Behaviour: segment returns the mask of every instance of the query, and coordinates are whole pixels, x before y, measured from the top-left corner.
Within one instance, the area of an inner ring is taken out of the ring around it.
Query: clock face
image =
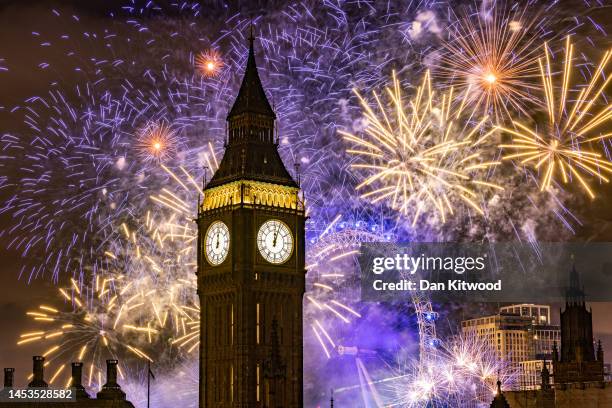
[[[262,256],[269,262],[275,264],[281,264],[287,261],[291,255],[293,250],[293,239],[291,231],[286,224],[279,220],[267,220],[260,228],[258,232],[257,239],[258,248]]]
[[[205,236],[205,254],[208,262],[213,266],[221,264],[225,259],[229,251],[230,237],[229,229],[224,222],[216,221],[209,226]]]

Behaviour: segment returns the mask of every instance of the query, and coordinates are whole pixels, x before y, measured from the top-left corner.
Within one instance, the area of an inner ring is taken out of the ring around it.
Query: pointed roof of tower
[[[495,396],[492,402],[491,403],[490,408],[510,408],[510,406],[502,392],[501,387],[501,381],[497,380],[497,391]]]
[[[275,128],[274,124],[276,117],[268,100],[258,74],[255,58],[253,36],[251,33],[247,63],[241,86],[233,106],[227,115],[228,125],[228,137],[222,160],[210,181],[204,186],[204,191],[224,184],[240,180],[260,181],[295,188],[300,188],[285,167],[278,151],[278,138],[275,142]]]
[[[541,388],[544,389],[548,389],[550,386],[550,372],[548,369],[548,365],[546,359],[544,359],[543,364],[543,366],[540,374],[541,378]]]
[[[570,287],[575,289],[579,289],[580,287],[580,278],[578,273],[576,269],[575,262],[574,262],[572,266],[572,270],[570,272]]]
[[[598,341],[597,352],[597,360],[600,361],[604,361],[603,355],[604,357],[604,351],[603,351],[601,339]]]
[[[251,25],[251,33],[249,39],[249,50],[246,67],[241,86],[235,101],[227,116],[228,121],[232,117],[246,112],[260,114],[276,118],[276,116],[268,100],[259,76],[255,59],[254,44],[254,39]]]
[[[584,304],[585,296],[580,284],[580,279],[579,274],[576,268],[575,261],[569,275],[569,282],[568,289],[566,293],[566,304],[577,304],[579,305]]]

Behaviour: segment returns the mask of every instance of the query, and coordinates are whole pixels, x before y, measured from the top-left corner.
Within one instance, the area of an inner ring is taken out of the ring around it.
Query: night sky
[[[0,133],[23,132],[23,122],[14,115],[9,115],[8,110],[28,97],[45,93],[51,83],[60,78],[67,88],[84,79],[85,75],[80,76],[71,70],[67,73],[62,72],[62,55],[57,47],[53,47],[41,54],[40,39],[31,35],[35,29],[48,36],[67,34],[77,38],[71,47],[79,47],[79,35],[83,30],[94,31],[101,30],[110,20],[109,13],[126,2],[119,0],[66,0],[62,1],[44,0],[0,0],[0,57],[7,61],[8,73],[0,72]],[[0,328],[0,366],[5,367],[15,367],[17,371],[16,381],[24,382],[24,373],[31,373],[31,356],[39,352],[36,346],[17,347],[15,343],[20,333],[27,331],[29,322],[25,318],[25,312],[33,306],[55,298],[58,289],[47,279],[39,279],[29,284],[17,279],[22,260],[18,252],[8,251],[3,244],[0,249]],[[67,15],[77,14],[81,25],[62,26],[50,15],[51,8]],[[49,58],[55,62],[52,70],[41,70],[38,66],[41,59]],[[234,3],[230,8],[238,10],[249,5],[258,9],[257,2],[245,2]],[[216,6],[219,2],[211,2],[211,11],[225,14],[229,10]],[[1,230],[11,222],[6,215],[0,215]],[[0,190],[0,197],[3,201],[6,195],[15,191]],[[157,2],[162,5],[172,1]],[[29,255],[29,260],[36,255]]]
[[[102,29],[108,22],[109,11],[126,2],[120,0],[54,1],[17,0],[13,1],[0,0],[0,59],[4,58],[8,72],[0,71],[0,133],[18,133],[26,131],[21,120],[9,113],[12,106],[19,105],[26,97],[45,93],[51,83],[61,77],[62,85],[67,87],[85,79],[86,75],[62,70],[61,53],[59,47],[50,47],[46,50],[41,50],[40,39],[31,35],[34,30],[43,32],[46,37],[75,30],[75,34],[87,26],[92,31]],[[48,277],[35,280],[27,285],[25,279],[17,280],[22,261],[20,254],[5,249],[6,236],[0,234],[0,308],[0,367],[16,367],[18,383],[23,384],[25,375],[31,371],[31,356],[40,350],[38,346],[19,347],[15,344],[19,334],[27,329],[30,324],[23,315],[31,306],[43,303],[51,297],[55,299],[57,288]],[[612,187],[598,186],[603,195],[593,202],[581,202],[574,212],[584,226],[577,231],[575,239],[590,241],[612,241]],[[607,361],[612,361],[612,317],[610,313],[612,303],[592,303],[595,335],[603,340]],[[58,26],[59,20],[50,17],[50,8],[55,8],[66,14],[79,14],[81,28]],[[229,6],[233,10],[250,10],[253,14],[266,12],[265,2],[259,2],[254,6],[246,6],[250,2],[240,2]],[[220,2],[211,2],[211,12],[224,15],[230,11],[219,6]],[[51,69],[41,70],[37,64],[46,58],[55,61]],[[0,216],[0,230],[6,229],[13,221],[5,214]],[[605,12],[609,16],[610,5],[607,9],[603,8],[595,17],[601,22],[605,22]],[[0,189],[0,201],[16,192]],[[608,17],[606,30],[612,29],[612,19]],[[26,256],[33,258],[39,255],[34,253]],[[72,46],[78,46],[78,40]]]

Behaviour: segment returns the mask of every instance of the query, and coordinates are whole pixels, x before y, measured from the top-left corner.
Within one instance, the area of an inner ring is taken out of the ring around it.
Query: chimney
[[[118,360],[114,359],[109,359],[111,360],[107,360],[107,382],[103,386],[101,391],[97,393],[97,399],[110,400],[125,400],[126,396],[117,382],[117,368]]]
[[[15,369],[13,368],[4,368],[4,388],[13,388],[14,374]]]
[[[32,381],[28,385],[28,387],[35,388],[45,388],[49,386],[44,380],[44,364],[45,358],[42,356],[33,356],[33,377]]]
[[[83,362],[74,362],[70,365],[72,366],[72,376],[71,387],[75,388],[76,398],[89,398],[89,396],[85,390],[84,386],[82,384],[82,372]]]

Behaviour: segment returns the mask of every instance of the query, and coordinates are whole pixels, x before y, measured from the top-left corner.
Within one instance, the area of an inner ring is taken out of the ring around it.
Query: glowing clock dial
[[[290,229],[286,224],[279,220],[269,220],[261,225],[257,235],[257,242],[258,248],[262,256],[269,262],[275,264],[281,264],[287,261],[291,256],[293,249],[293,237]]]
[[[214,266],[221,264],[226,258],[229,252],[230,238],[229,230],[226,224],[220,221],[214,221],[208,228],[205,237],[205,254],[208,262]]]

